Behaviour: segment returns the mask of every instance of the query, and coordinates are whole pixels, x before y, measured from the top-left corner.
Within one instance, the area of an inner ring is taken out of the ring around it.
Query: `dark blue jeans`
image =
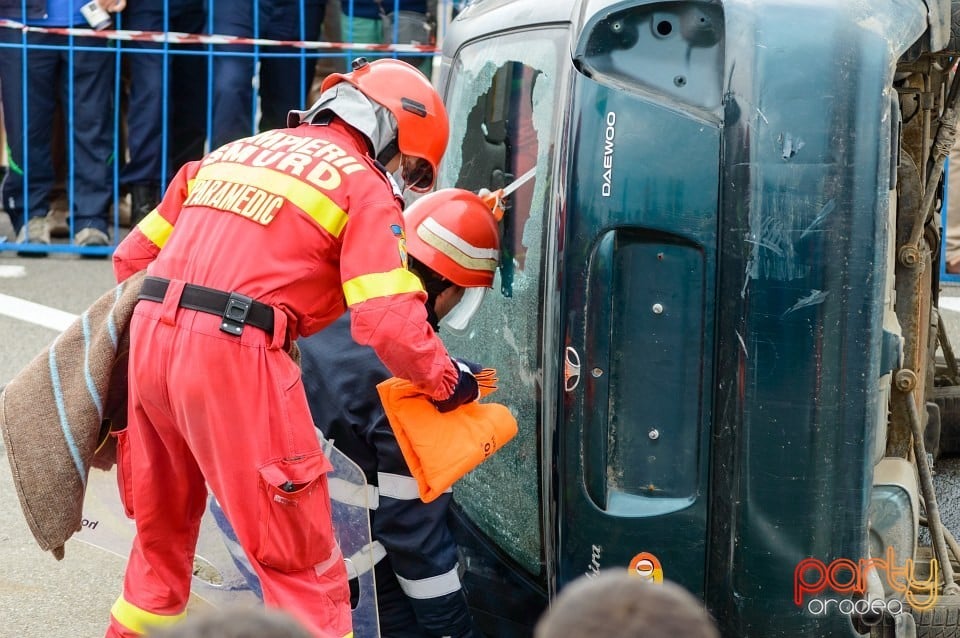
[[[97,38],[74,38],[72,59],[67,46],[69,37],[49,34],[27,34],[28,49],[25,56],[21,46],[21,33],[11,29],[0,29],[0,93],[10,154],[10,171],[2,187],[3,203],[17,232],[27,219],[47,215],[55,175],[50,138],[57,101],[61,101],[67,131],[65,155],[67,163],[67,190],[76,231],[90,227],[106,232],[108,210],[111,203],[114,153],[114,89],[115,49],[108,41]]]
[[[227,54],[213,58],[213,103],[211,148],[215,148],[233,140],[251,135],[257,131],[286,126],[286,115],[289,110],[305,108],[308,90],[314,75],[316,58],[301,56],[302,50],[292,47],[262,46],[255,60],[254,47],[243,45],[215,46],[215,51]],[[209,0],[214,33],[220,34],[281,40],[314,40],[319,37],[326,0]],[[259,96],[255,95],[253,89],[255,62],[259,62]],[[260,123],[256,126],[256,97],[259,97]],[[287,54],[292,57],[271,57],[278,53]]]
[[[127,115],[127,143],[129,160],[121,172],[121,183],[165,185],[183,163],[202,157],[206,135],[207,67],[204,46],[170,44],[165,55],[162,44],[142,42],[121,42],[122,62],[129,80],[129,97]],[[121,16],[120,27],[124,29],[162,32],[168,31],[203,34],[206,26],[205,0],[169,0],[166,21],[164,14],[164,0],[138,0],[129,4]],[[165,60],[168,75],[164,79]],[[164,152],[168,160],[164,167]]]

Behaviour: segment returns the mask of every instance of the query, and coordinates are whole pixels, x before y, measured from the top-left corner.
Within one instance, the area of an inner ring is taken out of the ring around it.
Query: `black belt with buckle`
[[[244,325],[251,325],[272,334],[274,326],[274,316],[272,307],[235,292],[227,292],[191,284],[186,284],[179,302],[180,307],[221,316],[222,320],[220,330],[233,335],[241,335]],[[138,296],[139,299],[162,303],[169,285],[169,280],[156,277],[146,276]]]

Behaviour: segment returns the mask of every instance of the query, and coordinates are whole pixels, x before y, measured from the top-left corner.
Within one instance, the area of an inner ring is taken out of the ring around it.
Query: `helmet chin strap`
[[[404,178],[403,162],[401,158],[400,164],[394,171],[390,172],[386,167],[395,156],[400,153],[398,139],[394,137],[377,155],[375,159],[378,165],[384,168],[384,173],[389,173],[393,181],[395,188],[395,192],[399,197],[403,198],[403,193],[407,187],[406,181]]]
[[[435,304],[436,298],[428,295],[428,299],[425,305],[427,313],[427,320],[430,326],[433,328],[434,332],[439,332],[439,320],[435,308]]]
[[[386,145],[377,155],[375,159],[385,166],[400,152],[398,141],[396,137]]]
[[[439,332],[439,318],[436,312],[436,303],[439,296],[448,288],[452,285],[451,282],[445,281],[437,277],[422,277],[425,289],[427,293],[427,299],[425,304],[429,323],[435,332]]]
[[[421,263],[411,259],[410,268],[420,279],[427,294],[427,298],[425,305],[428,317],[428,322],[436,333],[439,331],[439,318],[436,312],[436,302],[440,294],[452,285],[452,282],[444,280],[430,269]]]

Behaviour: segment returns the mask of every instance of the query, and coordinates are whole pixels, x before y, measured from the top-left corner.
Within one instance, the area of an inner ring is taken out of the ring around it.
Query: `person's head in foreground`
[[[148,634],[148,638],[312,638],[311,634],[289,614],[278,610],[261,607],[242,608],[224,608],[200,611],[190,615],[186,620],[166,628],[152,631]]]
[[[700,602],[683,588],[669,581],[656,584],[640,578],[623,569],[605,571],[594,577],[582,576],[563,589],[549,610],[542,616],[535,629],[535,638],[597,638],[601,636],[615,636],[625,638],[719,638],[719,633],[708,613]]]

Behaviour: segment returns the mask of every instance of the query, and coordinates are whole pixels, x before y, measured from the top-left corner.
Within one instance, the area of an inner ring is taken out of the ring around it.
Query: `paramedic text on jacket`
[[[138,224],[117,248],[113,262],[118,282],[145,268],[148,272],[130,325],[129,428],[118,435],[120,493],[138,526],[120,597],[112,608],[108,638],[129,638],[181,619],[189,597],[193,554],[209,487],[226,514],[261,581],[265,604],[289,611],[318,636],[342,637],[352,634],[346,571],[333,535],[326,473],[331,469],[315,434],[297,364],[287,352],[294,339],[319,331],[350,308],[352,338],[371,346],[392,374],[409,380],[445,410],[475,397],[476,380],[456,367],[427,321],[422,283],[403,264],[393,228],[402,222],[399,193],[378,161],[400,167],[422,186],[431,184],[448,137],[447,117],[439,97],[423,74],[401,61],[387,59],[361,64],[353,73],[328,77],[319,100],[308,112],[290,112],[289,128],[266,132],[228,144],[179,170],[159,205]],[[368,89],[368,77],[377,78],[376,88]]]
[[[308,402],[317,426],[336,447],[359,465],[376,494],[370,512],[373,537],[369,552],[373,555],[380,626],[383,636],[450,636],[454,638],[471,638],[477,635],[458,574],[457,547],[447,521],[452,494],[448,488],[426,503],[422,498],[422,492],[385,413],[376,385],[391,376],[369,348],[358,345],[351,337],[346,316],[323,331],[298,341]],[[481,301],[483,292],[493,284],[499,256],[499,229],[491,210],[476,194],[453,188],[433,192],[413,202],[404,213],[406,243],[412,269],[418,274],[428,292],[427,309],[432,324],[447,326],[452,318],[463,328]],[[461,450],[436,447],[437,459],[445,464],[461,456]],[[444,425],[424,419],[426,427]]]

